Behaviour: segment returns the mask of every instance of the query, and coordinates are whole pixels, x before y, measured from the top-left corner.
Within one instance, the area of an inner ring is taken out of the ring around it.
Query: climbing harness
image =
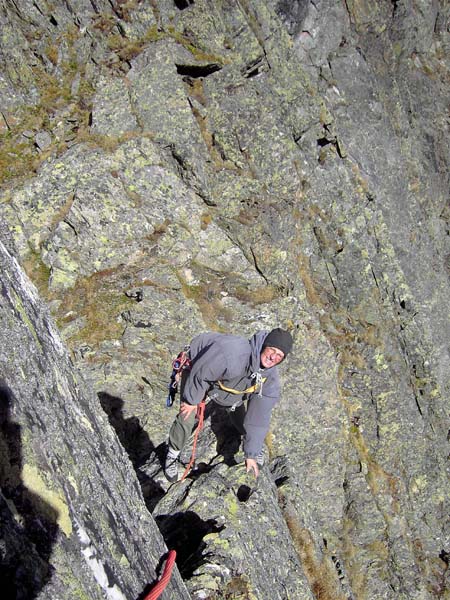
[[[221,380],[217,381],[217,384],[220,389],[230,394],[242,396],[236,401],[229,408],[230,412],[235,412],[236,408],[244,403],[243,402],[242,395],[255,393],[257,392],[259,396],[262,396],[263,385],[267,378],[262,376],[260,372],[256,372],[251,375],[251,379],[255,379],[255,384],[243,390],[231,388],[225,386]]]
[[[226,387],[220,380],[217,382],[220,389],[229,393],[236,395],[240,395],[249,394],[257,392],[261,397],[262,393],[263,383],[266,381],[267,377],[262,377],[261,373],[257,372],[252,374],[252,378],[255,379],[255,384],[249,387],[244,390],[238,390],[231,388]]]
[[[191,457],[189,463],[186,468],[180,481],[184,481],[187,476],[191,470],[194,464],[196,451],[197,442],[199,434],[203,427],[204,421],[204,417],[206,402],[206,398],[204,398],[199,404],[197,408],[197,415],[198,423],[197,428],[194,435],[193,446]]]
[[[168,386],[169,392],[166,401],[167,408],[169,408],[173,405],[181,377],[184,371],[190,369],[191,363],[189,356],[189,352],[190,346],[185,346],[184,348],[173,361],[172,366],[172,372]]]
[[[171,576],[173,568],[176,558],[176,550],[169,550],[168,556],[163,573],[161,579],[157,582],[153,588],[149,593],[143,600],[157,600],[167,586]]]
[[[239,390],[232,388],[226,387],[220,380],[216,382],[221,390],[231,394],[241,396],[237,401],[232,404],[229,408],[230,412],[235,412],[237,407],[243,404],[243,400],[242,397],[245,394],[249,394],[257,392],[261,397],[262,393],[262,387],[267,378],[263,378],[261,374],[259,372],[252,374],[252,379],[255,379],[255,384],[249,387],[244,390]]]

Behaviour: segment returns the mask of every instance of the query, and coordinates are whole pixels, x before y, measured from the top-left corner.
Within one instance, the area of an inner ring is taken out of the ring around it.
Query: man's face
[[[283,360],[285,355],[281,350],[274,347],[268,347],[265,347],[261,353],[260,358],[261,366],[264,368],[269,368],[274,366],[278,364]]]

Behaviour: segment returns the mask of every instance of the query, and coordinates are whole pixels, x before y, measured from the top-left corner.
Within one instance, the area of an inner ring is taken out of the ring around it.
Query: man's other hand
[[[259,474],[259,469],[257,464],[256,459],[248,458],[246,459],[245,460],[247,473],[253,471],[255,476],[255,478],[257,478]]]
[[[187,403],[183,402],[182,401],[180,408],[180,412],[183,416],[184,419],[187,420],[191,414],[197,410],[197,405],[191,405]]]

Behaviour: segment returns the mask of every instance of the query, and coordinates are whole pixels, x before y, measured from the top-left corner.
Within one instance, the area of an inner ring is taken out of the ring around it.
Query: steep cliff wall
[[[99,399],[138,473],[145,499],[168,544],[181,551],[178,565],[192,598],[352,598],[360,600],[444,598],[448,592],[448,408],[450,363],[448,149],[448,7],[441,1],[399,1],[167,0],[93,3],[75,0],[56,5],[24,1],[1,2],[1,115],[2,237],[46,299],[75,364]],[[169,489],[160,472],[164,443],[173,414],[163,406],[171,357],[198,331],[212,329],[246,335],[280,324],[293,330],[297,351],[283,367],[284,396],[274,415],[267,448],[271,462],[256,485],[245,477],[241,466],[223,459],[226,422],[213,414],[200,446],[201,468],[185,482]]]
[[[158,529],[146,508],[135,472],[92,391],[88,391],[76,373],[46,307],[38,297],[36,289],[4,247],[0,244],[2,281],[0,320],[2,333],[0,398],[1,456],[0,468],[1,564],[2,596],[6,598],[106,598],[113,600],[136,598],[155,580],[167,551]],[[179,576],[176,572],[168,591],[173,598],[190,598]]]

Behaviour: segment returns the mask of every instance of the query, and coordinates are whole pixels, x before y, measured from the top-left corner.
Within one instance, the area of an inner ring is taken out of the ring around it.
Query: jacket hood
[[[251,356],[250,365],[253,373],[261,369],[260,359],[263,343],[269,332],[270,331],[264,330],[258,332],[251,337],[249,341],[251,348]]]

